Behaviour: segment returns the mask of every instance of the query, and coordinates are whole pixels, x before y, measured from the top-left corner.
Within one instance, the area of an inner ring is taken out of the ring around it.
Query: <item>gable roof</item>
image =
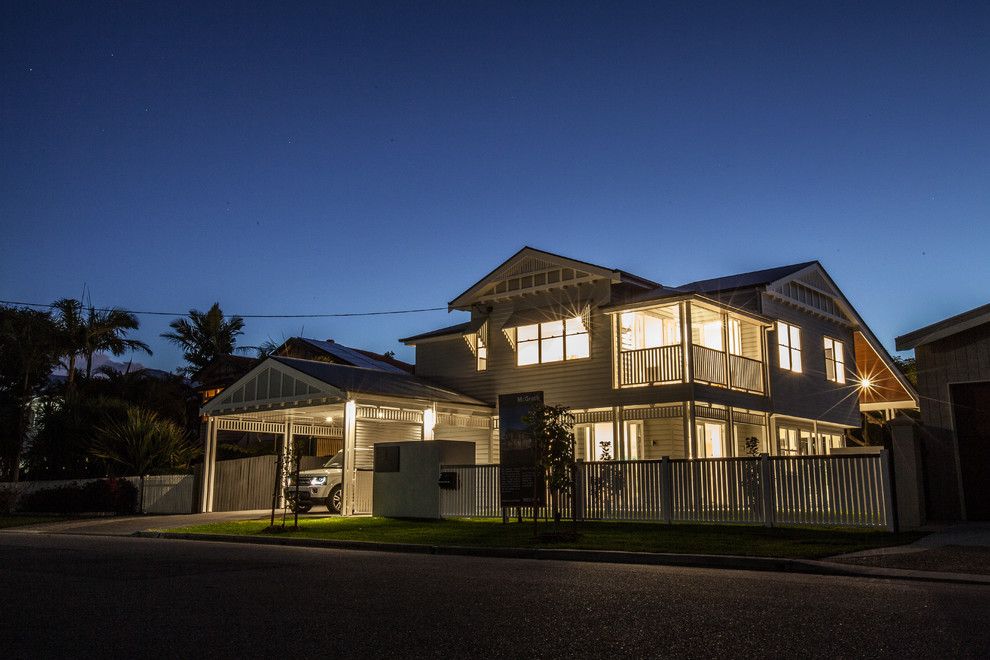
[[[990,304],[987,304],[919,329],[896,338],[896,349],[900,351],[913,349],[919,346],[931,343],[955,334],[990,323]]]
[[[614,283],[625,283],[645,289],[654,288],[659,286],[656,282],[616,269],[612,269],[565,257],[526,246],[493,270],[449,303],[448,310],[465,310],[480,299],[488,288],[501,282],[530,274],[549,274],[558,271],[569,271],[572,276],[569,280],[561,279],[553,284],[563,285],[596,279],[607,279]],[[511,291],[512,294],[523,293],[525,289]],[[541,285],[532,284],[535,289]]]
[[[356,394],[374,394],[422,399],[448,403],[458,403],[476,405],[487,405],[480,401],[406,373],[363,368],[295,358],[275,357],[274,360],[337,388],[349,395]]]

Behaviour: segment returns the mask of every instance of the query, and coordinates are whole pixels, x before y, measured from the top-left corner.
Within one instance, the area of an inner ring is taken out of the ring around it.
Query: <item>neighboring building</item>
[[[364,350],[349,347],[336,343],[333,339],[321,340],[297,337],[289,339],[273,352],[272,355],[320,361],[335,364],[339,364],[410,373],[414,371],[413,365],[400,361],[389,355],[379,354]]]
[[[213,360],[205,367],[193,375],[191,380],[195,385],[200,398],[201,405],[206,403],[226,387],[248,372],[257,360],[251,357],[234,355],[220,355]]]
[[[915,350],[921,417],[924,427],[921,437],[926,473],[926,495],[929,505],[928,516],[934,519],[951,519],[990,520],[990,481],[986,478],[990,464],[990,304],[988,304],[896,338],[896,350]]]
[[[609,269],[526,247],[449,303],[449,310],[470,312],[468,322],[402,339],[416,348],[416,375],[494,406],[500,394],[541,390],[548,403],[568,406],[576,413],[577,456],[587,460],[741,456],[753,451],[782,455],[825,454],[846,445],[845,431],[861,427],[860,410],[917,408],[917,396],[884,349],[817,261],[670,287],[619,270]]]

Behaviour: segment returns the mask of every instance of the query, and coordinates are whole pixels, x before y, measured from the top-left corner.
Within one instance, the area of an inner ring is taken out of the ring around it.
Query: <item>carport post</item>
[[[217,426],[216,419],[210,415],[207,419],[207,431],[205,441],[202,475],[202,494],[200,511],[205,513],[213,511],[217,432]]]
[[[342,488],[341,493],[342,497],[341,516],[349,516],[353,514],[354,488],[353,478],[355,473],[354,456],[356,444],[356,401],[348,400],[345,405],[344,420],[343,459]]]

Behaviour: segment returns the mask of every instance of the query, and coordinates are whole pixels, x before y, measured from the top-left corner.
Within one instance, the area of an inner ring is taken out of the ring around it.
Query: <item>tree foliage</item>
[[[30,309],[2,306],[0,310],[0,422],[4,426],[3,441],[0,453],[0,468],[7,481],[19,481],[22,451],[27,437],[32,400],[48,383],[52,372],[58,363],[58,336],[55,325],[49,313]]]
[[[116,357],[132,351],[140,351],[152,356],[152,351],[146,343],[126,337],[128,330],[138,330],[139,324],[136,315],[116,307],[98,310],[91,306],[88,311],[85,339],[82,352],[86,359],[86,375],[88,380],[92,375],[92,361],[95,353],[109,353]]]
[[[522,418],[533,438],[536,466],[542,473],[551,495],[555,521],[560,519],[559,501],[561,493],[572,494],[574,477],[574,439],[573,428],[575,419],[569,408],[538,403],[534,405],[530,413]]]
[[[87,379],[91,378],[93,356],[97,353],[104,352],[119,356],[130,351],[141,351],[151,355],[152,351],[147,344],[139,340],[126,338],[129,330],[138,330],[139,324],[136,315],[116,307],[106,309],[84,308],[81,301],[63,297],[52,304],[58,336],[60,356],[64,359],[67,370],[67,392],[71,397],[76,385],[76,364],[79,358],[84,358],[86,366],[85,373]]]
[[[162,333],[162,337],[183,349],[184,357],[188,365],[179,370],[189,377],[204,368],[218,356],[230,354],[235,350],[236,338],[243,334],[244,320],[238,316],[224,317],[218,303],[214,303],[212,307],[205,313],[195,309],[190,310],[188,317],[173,320],[170,324],[172,332]]]
[[[98,429],[90,449],[91,454],[109,462],[110,471],[122,475],[141,475],[174,471],[188,468],[190,462],[200,454],[199,445],[191,440],[187,431],[170,421],[159,418],[155,413],[136,407],[129,407],[123,420],[111,421]]]

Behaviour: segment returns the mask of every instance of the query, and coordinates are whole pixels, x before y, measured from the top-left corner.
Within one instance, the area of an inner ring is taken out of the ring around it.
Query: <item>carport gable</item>
[[[346,400],[346,393],[337,387],[296,369],[280,360],[268,358],[232,384],[203,406],[201,412],[206,416],[244,411],[323,404]]]

